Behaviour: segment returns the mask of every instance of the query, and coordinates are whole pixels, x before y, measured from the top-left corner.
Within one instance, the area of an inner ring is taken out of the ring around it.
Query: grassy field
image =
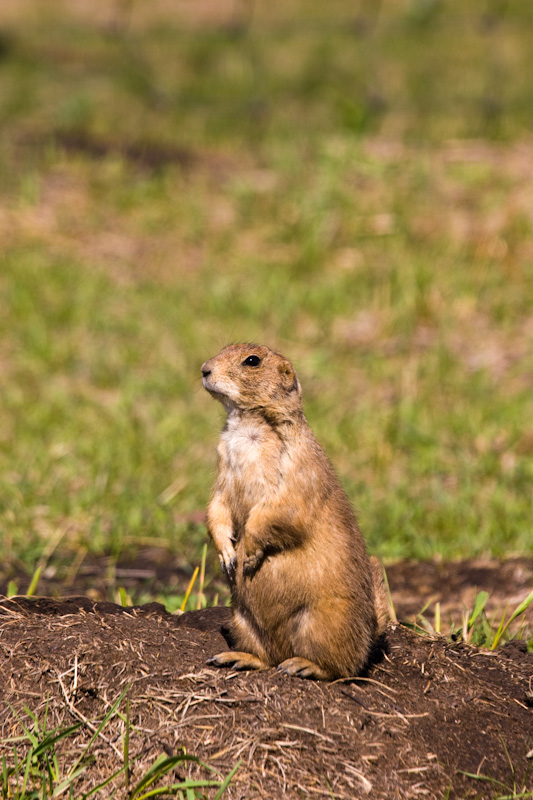
[[[372,551],[386,559],[533,554],[533,138],[533,6],[520,2],[336,2],[322,7],[308,0],[286,4],[187,2],[91,4],[17,0],[0,11],[0,528],[5,572],[96,553],[122,554],[153,544],[182,555],[184,564],[198,564],[206,534],[194,514],[205,507],[213,477],[221,411],[201,389],[199,365],[229,341],[258,340],[288,354],[299,370],[309,422],[341,475]]]

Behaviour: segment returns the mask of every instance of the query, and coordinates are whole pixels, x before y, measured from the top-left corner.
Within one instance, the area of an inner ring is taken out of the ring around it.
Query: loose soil
[[[292,678],[274,672],[240,673],[206,666],[207,658],[227,646],[224,635],[230,612],[222,607],[170,616],[159,603],[127,608],[78,596],[61,600],[21,597],[0,602],[0,734],[4,740],[23,731],[12,710],[27,720],[24,706],[42,718],[48,705],[48,727],[102,719],[127,685],[132,726],[130,753],[137,758],[130,781],[135,782],[160,753],[177,753],[182,746],[226,775],[238,761],[242,762],[225,796],[233,798],[325,797],[346,798],[495,798],[533,790],[533,654],[518,640],[493,652],[416,634],[401,625],[390,625],[371,666],[362,678],[329,684]],[[76,799],[120,767],[124,721],[115,716],[96,743],[96,760],[76,784]],[[116,781],[118,798],[128,798],[123,776]],[[86,723],[76,735],[87,742],[92,732]],[[95,797],[110,797],[112,783]],[[476,781],[465,772],[493,779]],[[200,774],[202,768],[192,765],[190,774]]]

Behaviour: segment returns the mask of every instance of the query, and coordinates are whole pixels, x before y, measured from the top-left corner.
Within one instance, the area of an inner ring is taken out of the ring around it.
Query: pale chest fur
[[[282,468],[284,460],[284,447],[278,437],[267,424],[255,418],[250,419],[229,415],[226,427],[222,433],[218,449],[220,461],[219,468],[227,489],[238,494],[252,505],[277,488],[282,475]]]

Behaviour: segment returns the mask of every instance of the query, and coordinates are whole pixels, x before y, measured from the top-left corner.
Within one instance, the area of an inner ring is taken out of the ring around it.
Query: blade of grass
[[[205,572],[207,549],[207,544],[204,544],[202,554],[200,574],[200,578],[198,598],[197,603],[197,609],[201,609],[204,604],[204,593],[203,593],[205,578]]]
[[[39,742],[38,737],[32,732],[29,729],[21,719],[16,710],[12,706],[8,704],[10,710],[21,726],[27,738],[31,742],[32,748],[37,746]],[[35,717],[29,709],[24,705],[24,710],[33,720],[37,726],[37,722]]]
[[[489,593],[485,591],[482,591],[477,594],[473,610],[470,617],[468,621],[469,630],[472,626],[479,615],[483,610],[489,597]]]
[[[198,763],[198,759],[194,756],[192,756],[182,753],[183,754],[168,757],[164,755],[159,756],[132,791],[129,796],[129,800],[136,799],[141,800],[140,792],[156,780],[162,777],[177,766],[180,762],[187,761]],[[151,795],[147,794],[141,797],[146,797]]]
[[[84,749],[79,757],[71,768],[70,773],[74,771],[85,757],[88,751],[107,723],[111,718],[120,704],[122,700],[129,690],[130,688],[129,683],[115,702],[93,734],[89,742]]]
[[[16,745],[14,748],[14,773],[17,777],[17,781],[18,780],[19,768],[18,755],[18,751]]]
[[[47,751],[45,750],[53,749],[55,744],[70,735],[81,727],[83,723],[79,722],[57,732],[52,733],[46,736],[38,745],[34,747],[34,756],[38,757]]]
[[[125,770],[125,764],[109,776],[103,781],[99,784],[88,791],[83,795],[84,800],[87,798],[100,791],[113,781],[116,778]],[[114,796],[115,791],[113,791]]]
[[[441,625],[440,602],[435,603],[434,627],[436,633],[440,633]]]
[[[54,787],[51,786],[52,791],[51,798],[55,798],[58,797],[71,787],[72,790],[72,785],[77,778],[86,770],[89,765],[90,761],[88,760],[77,768],[72,774],[69,771],[69,775]]]
[[[504,783],[488,776],[466,772],[466,771],[459,770],[458,773],[477,781],[482,782],[487,782],[496,785],[500,786],[507,790],[508,788]]]
[[[382,568],[383,578],[387,594],[389,607],[389,611],[392,622],[396,624],[398,623],[398,621],[395,609],[393,602],[389,583],[387,574],[384,566],[381,564]]]
[[[129,787],[130,770],[129,761],[129,747],[130,725],[130,709],[129,698],[126,699],[126,716],[124,732],[124,760],[125,782],[126,791]]]
[[[33,575],[29,586],[26,593],[28,597],[33,596],[37,588],[41,573],[43,568],[40,564],[35,571]]]
[[[29,776],[33,754],[33,747],[31,747],[26,756],[24,777],[22,787],[22,797],[24,797],[26,791],[26,787]]]
[[[324,777],[324,781],[325,781],[328,792],[332,800],[335,800],[335,796],[332,790],[332,789],[331,785],[326,777]]]
[[[237,771],[240,767],[242,763],[242,759],[237,762],[237,763],[226,777],[212,800],[220,800],[220,799],[229,785]]]
[[[186,591],[185,596],[179,610],[183,611],[181,612],[185,611],[186,606],[193,587],[199,572],[199,567],[197,566],[194,571]]]
[[[213,788],[219,785],[217,781],[201,780],[196,781],[187,781],[182,783],[159,787],[150,790],[144,794],[140,795],[130,796],[127,800],[148,800],[148,798],[155,797],[159,795],[164,795],[168,796],[171,793],[179,792],[184,789],[193,788]]]
[[[464,642],[468,641],[468,635],[469,631],[468,622],[468,613],[466,610],[462,612],[464,613],[463,614],[462,637]]]
[[[132,605],[132,601],[131,598],[124,587],[118,587],[118,596],[119,604],[123,607],[127,607]]]
[[[500,623],[500,625],[491,646],[491,650],[496,649],[501,638],[512,621],[525,612],[529,606],[533,603],[533,591],[531,591],[527,597],[520,603],[512,614],[507,622],[503,624],[505,617],[507,613],[507,609]]]

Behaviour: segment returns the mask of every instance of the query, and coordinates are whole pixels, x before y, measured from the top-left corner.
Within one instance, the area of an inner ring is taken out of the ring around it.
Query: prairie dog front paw
[[[234,578],[237,561],[236,552],[233,543],[233,541],[228,539],[223,548],[219,553],[219,557],[222,569],[222,570],[227,576],[229,580],[233,580]]]
[[[243,562],[243,576],[251,576],[256,572],[260,565],[264,557],[264,552],[262,549],[258,549],[253,553],[247,554]]]

